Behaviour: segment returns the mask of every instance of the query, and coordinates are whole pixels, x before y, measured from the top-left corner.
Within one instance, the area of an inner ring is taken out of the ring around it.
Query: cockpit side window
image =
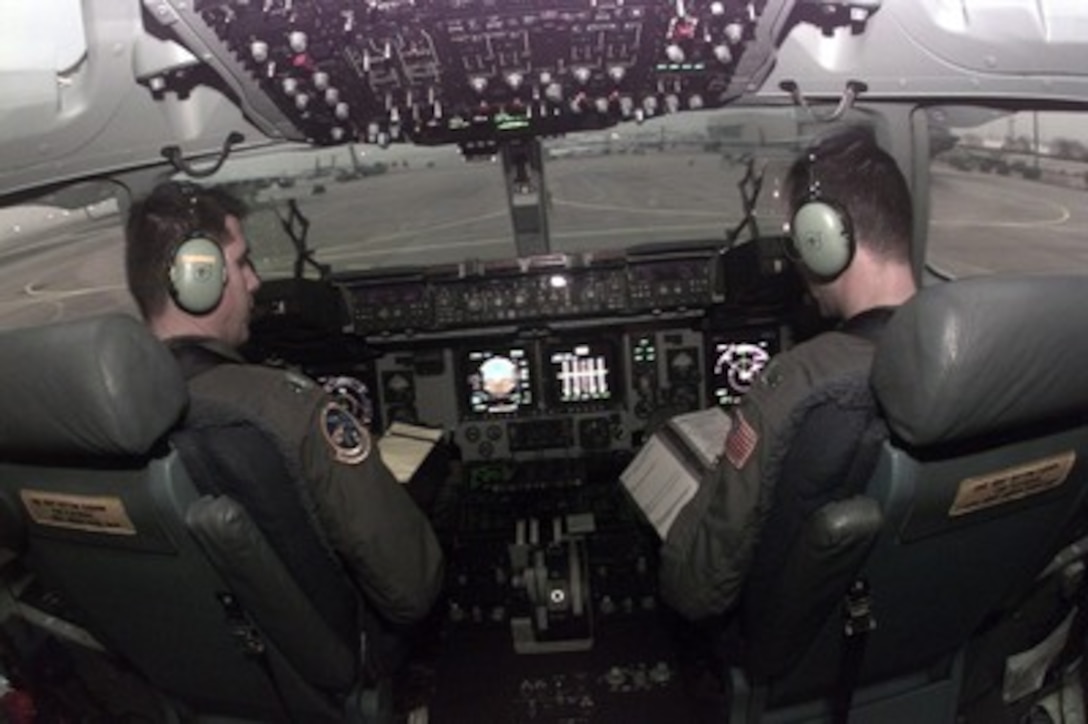
[[[31,201],[0,208],[0,329],[11,329],[117,311],[137,313],[125,285],[123,255],[123,220],[120,205],[114,197],[88,203],[59,205],[52,200]]]
[[[1082,248],[1088,227],[1088,132],[1083,131],[1088,112],[1054,111],[1009,111],[949,107],[930,109],[930,169],[927,265],[940,276],[961,277],[1003,272],[1088,272],[1088,253]]]

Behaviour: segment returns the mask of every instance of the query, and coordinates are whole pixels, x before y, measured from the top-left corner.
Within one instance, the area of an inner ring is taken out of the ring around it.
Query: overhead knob
[[[250,50],[252,58],[259,63],[267,61],[269,48],[267,43],[258,40],[252,42],[250,46]]]
[[[292,31],[288,36],[289,46],[294,53],[303,53],[307,49],[308,43],[308,39],[306,33],[301,31]]]

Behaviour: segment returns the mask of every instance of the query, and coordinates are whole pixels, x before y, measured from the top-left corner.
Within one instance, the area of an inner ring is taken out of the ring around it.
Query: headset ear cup
[[[835,204],[822,200],[813,200],[805,203],[796,211],[791,223],[792,246],[799,260],[808,272],[821,280],[828,281],[835,279],[848,267],[853,258],[855,241],[849,216]]]
[[[179,307],[190,314],[205,314],[215,309],[221,301],[227,278],[225,260],[220,245],[205,236],[197,235],[183,240],[175,250],[169,270],[169,278],[172,297]]]

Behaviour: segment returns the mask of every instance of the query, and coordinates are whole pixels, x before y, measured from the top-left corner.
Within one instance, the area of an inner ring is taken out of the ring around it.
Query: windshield
[[[308,225],[307,244],[317,261],[343,271],[505,259],[519,256],[509,197],[529,215],[538,201],[546,207],[549,242],[544,252],[570,254],[624,250],[648,244],[724,243],[729,233],[745,221],[745,197],[738,186],[746,176],[783,166],[803,142],[794,110],[760,113],[715,112],[681,114],[602,131],[542,140],[540,178],[534,178],[531,169],[505,169],[500,155],[486,153],[470,159],[457,147],[355,146],[321,150],[299,150],[228,167],[210,180],[233,184],[254,210],[246,224],[259,272],[267,276],[291,275],[296,245],[283,229],[286,201],[294,198]],[[755,223],[773,233],[783,223],[769,198],[762,198],[753,210]]]
[[[799,120],[798,110],[784,109],[737,109],[684,113],[541,141],[539,175],[504,167],[500,154],[480,153],[471,160],[454,146],[364,145],[318,148],[291,146],[232,156],[219,172],[200,182],[229,184],[253,209],[245,224],[256,268],[265,279],[323,273],[370,273],[527,256],[517,232],[512,212],[535,214],[536,204],[546,207],[546,254],[612,254],[643,248],[742,244],[754,237],[780,235],[785,219],[773,190],[781,171],[820,127]],[[1012,270],[1088,270],[1088,254],[1077,245],[1087,229],[1088,153],[1081,115],[1073,113],[1013,113],[952,107],[929,109],[931,144],[928,186],[921,187],[928,205],[926,265],[944,277]],[[122,227],[126,197],[60,208],[50,197],[0,210],[0,326],[17,327],[119,309],[133,311],[124,283]]]

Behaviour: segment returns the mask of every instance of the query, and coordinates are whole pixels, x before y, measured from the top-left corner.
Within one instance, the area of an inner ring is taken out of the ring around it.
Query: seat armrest
[[[311,685],[326,689],[346,692],[357,685],[361,669],[357,649],[340,640],[325,623],[267,542],[257,526],[237,502],[226,496],[205,496],[195,501],[186,513],[186,523],[248,613],[259,627]]]
[[[807,520],[791,549],[777,584],[765,598],[751,606],[745,625],[746,638],[751,642],[748,665],[751,675],[759,679],[779,676],[793,664],[817,635],[834,608],[839,605],[866,558],[883,522],[879,503],[862,495],[843,500],[831,502],[816,510]]]

